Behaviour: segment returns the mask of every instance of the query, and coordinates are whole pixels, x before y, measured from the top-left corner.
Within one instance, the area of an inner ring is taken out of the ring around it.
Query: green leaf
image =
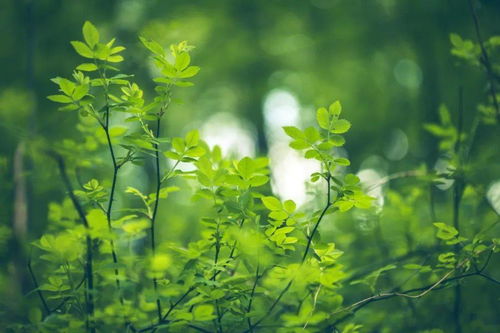
[[[149,40],[143,37],[139,37],[140,40],[145,47],[153,53],[161,57],[164,57],[164,50],[162,46],[156,42],[152,40]]]
[[[84,38],[87,44],[92,48],[99,42],[99,33],[95,26],[89,21],[86,21],[83,26],[82,30]]]
[[[441,239],[444,240],[449,240],[457,236],[458,232],[453,226],[449,226],[444,223],[440,222],[433,223],[433,224],[438,230],[436,236]]]
[[[358,184],[360,181],[359,177],[353,174],[348,174],[344,177],[344,181],[345,185],[353,186],[354,185]]]
[[[450,35],[450,40],[453,46],[457,47],[461,47],[463,43],[462,37],[457,34],[453,33],[452,33]]]
[[[126,133],[128,129],[125,127],[119,126],[115,126],[109,130],[109,135],[112,137],[116,137],[121,136]]]
[[[250,178],[250,182],[251,186],[256,187],[257,187],[261,186],[265,184],[269,181],[269,177],[262,175],[257,175]]]
[[[164,254],[157,254],[152,258],[151,263],[151,270],[155,272],[165,272],[170,266],[172,261],[170,257],[168,255]]]
[[[95,64],[91,63],[83,63],[76,67],[77,70],[84,71],[94,71],[98,69],[98,68]]]
[[[89,85],[85,84],[84,85],[80,85],[76,86],[72,95],[73,99],[76,101],[78,101],[85,97],[89,91]]]
[[[81,56],[87,58],[94,58],[94,54],[92,50],[85,44],[83,42],[77,41],[72,41],[71,43],[77,53]]]
[[[214,306],[209,304],[202,304],[204,305],[199,305],[194,308],[193,311],[193,319],[196,321],[207,321],[211,320],[215,318],[215,315],[213,314],[214,310]]]
[[[338,208],[340,212],[345,212],[351,209],[354,205],[355,204],[351,201],[348,201],[343,200],[335,202],[334,206]]]
[[[345,133],[350,129],[351,125],[352,124],[348,121],[344,119],[338,119],[332,121],[332,125],[330,131],[335,134],[340,134]]]
[[[47,96],[47,100],[48,99],[54,102],[61,103],[72,103],[72,99],[70,97],[63,95],[49,95],[51,96]]]
[[[296,205],[294,201],[290,200],[286,200],[283,204],[285,210],[290,214],[294,212],[296,208]]]
[[[334,159],[334,161],[337,165],[344,166],[348,166],[350,165],[350,161],[348,159],[344,158],[338,158]]]
[[[254,166],[252,159],[248,157],[245,157],[239,161],[237,167],[238,171],[240,174],[244,179],[249,179],[252,175],[255,169]]]
[[[292,126],[286,126],[282,128],[284,129],[284,130],[287,135],[294,139],[301,140],[301,139],[305,139],[305,135],[304,134],[301,130],[296,127]]]
[[[122,62],[125,59],[121,56],[119,55],[115,55],[113,56],[108,56],[106,59],[106,61],[114,63]]]
[[[176,75],[179,78],[189,78],[193,77],[198,74],[199,70],[200,72],[200,67],[196,66],[190,66]]]
[[[272,196],[265,196],[267,197],[262,197],[261,199],[265,207],[269,209],[270,210],[280,210],[283,208],[281,202],[276,198]]]
[[[340,101],[336,101],[330,105],[329,108],[329,112],[332,116],[336,117],[340,116],[342,109],[342,107]]]
[[[175,63],[174,67],[179,71],[181,71],[185,69],[190,63],[190,57],[188,53],[187,52],[183,52],[176,56]]]
[[[319,126],[324,129],[328,129],[329,127],[329,113],[326,108],[322,107],[317,110],[316,117],[317,121]]]
[[[176,137],[177,138],[172,139],[172,146],[175,150],[176,152],[180,153],[184,152],[184,151],[186,147],[184,139]]]
[[[310,147],[310,144],[307,142],[303,140],[297,140],[289,143],[289,146],[294,149],[299,150],[305,149]]]
[[[188,147],[192,147],[197,145],[199,141],[199,134],[198,130],[192,130],[187,133],[185,137],[186,146]]]
[[[71,96],[76,87],[75,83],[69,80],[63,78],[59,78],[58,81],[59,86],[62,92],[64,92],[66,95]]]
[[[339,135],[331,135],[330,138],[329,138],[331,143],[335,146],[339,147],[344,145],[345,143],[345,138]]]

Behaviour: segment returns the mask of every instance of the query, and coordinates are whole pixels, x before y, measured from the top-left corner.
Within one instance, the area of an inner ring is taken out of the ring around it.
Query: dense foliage
[[[197,97],[188,92],[201,69],[190,60],[197,49],[183,41],[164,49],[161,43],[140,36],[140,42],[148,52],[155,94],[141,87],[135,76],[123,71],[128,51],[114,39],[104,40],[103,33],[88,21],[82,26],[83,40],[70,43],[82,60],[70,76],[52,78],[59,91],[47,97],[59,105],[58,117],[72,117],[78,123],[72,136],[53,143],[38,137],[32,144],[34,159],[47,155],[57,172],[52,180],[65,196],[49,202],[47,226],[40,238],[31,243],[26,270],[31,286],[25,313],[13,319],[2,311],[0,328],[17,332],[165,332],[190,331],[215,332],[451,332],[494,332],[500,328],[498,316],[499,279],[499,207],[490,184],[498,178],[498,153],[477,144],[479,136],[493,144],[498,141],[499,106],[498,95],[500,36],[482,40],[473,8],[478,42],[451,33],[451,54],[463,65],[484,70],[486,99],[474,107],[474,116],[468,121],[463,87],[459,89],[456,113],[443,104],[438,109],[438,121],[423,124],[423,129],[434,137],[439,158],[435,168],[417,162],[412,169],[369,180],[363,172],[355,172],[347,149],[349,131],[357,126],[338,100],[311,112],[311,126],[283,126],[290,147],[317,167],[307,182],[308,202],[298,204],[273,192],[270,160],[266,157],[236,157],[206,142],[198,129],[185,130],[178,138],[166,134],[166,118]],[[10,229],[0,230],[7,240]]]

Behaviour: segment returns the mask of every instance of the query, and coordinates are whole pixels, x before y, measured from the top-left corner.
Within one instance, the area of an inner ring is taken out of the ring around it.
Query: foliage
[[[71,78],[53,78],[60,92],[47,98],[61,105],[60,111],[78,113],[80,138],[55,144],[48,153],[56,163],[68,197],[51,205],[51,223],[46,233],[34,243],[37,260],[28,265],[41,305],[29,311],[29,324],[11,325],[10,329],[29,331],[139,331],[160,331],[247,332],[262,331],[361,332],[382,327],[375,316],[365,319],[353,316],[368,304],[394,298],[412,301],[453,285],[455,305],[462,292],[456,283],[475,276],[497,287],[499,282],[485,271],[498,254],[498,239],[493,231],[498,222],[498,216],[474,198],[482,189],[473,172],[471,152],[477,127],[497,125],[496,93],[482,106],[470,132],[466,134],[463,124],[455,125],[446,106],[439,109],[441,124],[426,124],[424,128],[437,137],[439,147],[449,164],[443,172],[419,174],[420,184],[451,182],[453,213],[446,219],[422,219],[415,210],[428,199],[415,185],[408,190],[388,192],[389,205],[381,208],[358,175],[347,172],[351,162],[343,149],[351,123],[342,117],[342,105],[337,101],[316,111],[316,125],[304,129],[285,125],[284,132],[291,138],[290,147],[320,164],[320,170],[311,174],[311,186],[318,194],[310,204],[299,208],[294,201],[280,199],[269,191],[270,174],[267,157],[232,159],[224,156],[219,147],[207,145],[196,129],[174,138],[161,135],[162,119],[180,102],[176,97],[178,89],[191,86],[200,69],[190,64],[193,47],[184,42],[173,44],[167,51],[157,42],[141,37],[140,41],[151,52],[155,70],[155,97],[149,102],[133,76],[122,73],[117,67],[123,60],[124,47],[115,45],[115,40],[103,43],[99,32],[89,21],[83,25],[83,41],[72,41],[72,46],[85,62],[77,66]],[[397,238],[408,237],[408,248],[380,239],[376,240],[381,252],[405,256],[361,273],[355,269],[358,252],[338,235],[329,234],[333,224],[341,225],[360,216],[377,223],[375,233],[379,237],[383,233],[380,221],[387,218],[405,219],[405,230],[394,233]],[[155,226],[171,223],[158,215],[160,204],[168,202],[171,196],[191,197],[190,206],[203,212],[192,240],[186,243],[159,239]],[[453,54],[475,65],[482,64],[481,46],[452,34]],[[152,166],[155,189],[151,191],[129,185],[123,171],[131,165],[146,170]],[[460,224],[460,209],[465,206],[476,206],[480,227],[467,228]],[[369,296],[358,300],[348,298],[350,287]],[[419,237],[422,230],[432,230],[435,239]],[[114,201],[123,195],[128,198],[116,208]],[[418,246],[425,247],[426,256],[419,256]],[[496,47],[490,38],[485,47]],[[81,184],[77,190],[72,187],[76,180]]]

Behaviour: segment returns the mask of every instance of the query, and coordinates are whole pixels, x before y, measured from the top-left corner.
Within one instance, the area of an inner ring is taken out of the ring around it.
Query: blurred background
[[[272,190],[283,199],[293,199],[303,205],[307,199],[305,181],[317,165],[301,158],[287,147],[288,141],[280,127],[287,125],[306,126],[313,123],[316,107],[341,99],[345,116],[354,125],[347,138],[345,154],[353,161],[350,170],[373,182],[395,172],[413,170],[423,164],[432,170],[440,156],[436,140],[423,130],[423,124],[438,121],[438,107],[447,104],[455,120],[460,85],[464,89],[465,127],[469,126],[478,103],[487,100],[485,73],[478,67],[464,66],[450,54],[449,33],[456,33],[475,41],[474,27],[466,0],[411,1],[407,0],[251,0],[186,1],[178,0],[97,0],[75,1],[53,0],[0,0],[0,294],[0,306],[16,309],[4,296],[18,297],[29,292],[32,287],[23,267],[29,250],[26,242],[38,238],[47,227],[49,204],[64,196],[54,164],[50,159],[30,158],[30,141],[42,136],[49,144],[67,138],[78,139],[79,133],[74,130],[78,115],[58,112],[46,96],[55,93],[57,87],[48,80],[56,76],[70,77],[73,68],[82,61],[70,45],[70,40],[81,40],[81,28],[84,20],[90,20],[98,27],[105,40],[117,36],[118,44],[126,46],[122,71],[135,74],[135,80],[145,91],[146,99],[153,96],[149,55],[139,43],[138,34],[156,40],[165,46],[184,40],[196,46],[192,56],[194,64],[202,68],[194,87],[177,91],[184,104],[173,107],[166,116],[164,136],[180,135],[193,128],[199,128],[207,143],[221,145],[224,151],[237,157],[269,155],[273,177]],[[478,175],[487,190],[492,188],[489,199],[499,210],[500,194],[498,162],[498,129],[486,126],[479,134],[476,143],[478,159],[490,168]],[[500,1],[481,1],[477,9],[484,36],[500,35]],[[189,238],[189,230],[183,226],[181,214],[172,215],[171,208],[187,211],[190,203],[179,200],[163,206],[163,216],[170,216],[175,229]],[[346,225],[340,243],[349,246],[357,236],[356,232],[370,230],[365,220],[358,228]],[[147,172],[131,182],[149,183]],[[446,202],[447,196],[436,189],[436,201]],[[172,231],[164,229],[167,239]]]

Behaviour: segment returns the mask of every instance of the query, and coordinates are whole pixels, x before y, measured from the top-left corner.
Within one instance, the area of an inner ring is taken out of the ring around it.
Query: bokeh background
[[[318,165],[302,159],[288,148],[280,126],[289,125],[306,126],[313,122],[315,109],[338,99],[342,101],[345,116],[354,125],[347,138],[346,151],[340,151],[352,160],[351,172],[361,172],[370,182],[399,171],[413,170],[423,164],[432,170],[440,156],[436,139],[423,130],[423,124],[437,121],[439,104],[446,104],[456,120],[458,87],[463,87],[466,127],[472,121],[476,104],[487,99],[485,75],[479,67],[464,66],[450,54],[449,33],[458,33],[466,38],[475,39],[473,23],[466,0],[411,1],[407,0],[254,0],[250,1],[234,0],[105,0],[66,1],[62,0],[0,0],[0,306],[12,313],[22,312],[22,299],[32,288],[24,267],[29,249],[27,242],[37,238],[47,228],[49,204],[64,197],[55,167],[49,158],[31,158],[31,141],[42,136],[49,144],[67,138],[77,139],[78,133],[74,129],[78,115],[58,112],[55,105],[44,97],[55,93],[56,87],[48,80],[56,76],[70,76],[72,70],[81,60],[68,42],[81,39],[81,26],[86,19],[92,21],[106,39],[116,36],[120,45],[127,46],[122,71],[136,74],[135,79],[145,91],[146,97],[153,97],[152,68],[147,53],[138,41],[138,34],[154,39],[165,45],[185,40],[194,45],[193,63],[202,67],[193,87],[178,92],[185,104],[174,106],[166,116],[166,136],[180,135],[189,129],[198,128],[209,144],[220,144],[226,153],[241,156],[270,155],[273,176],[273,191],[282,198],[291,198],[303,205],[307,200],[305,180]],[[475,157],[487,167],[479,176],[485,185],[485,191],[498,181],[498,128],[486,126],[478,135],[476,146],[481,148]],[[192,231],[184,224],[185,215],[196,220],[188,199],[181,197],[163,206],[161,214],[172,222],[170,227],[159,227],[164,238],[190,239]],[[500,1],[481,1],[478,7],[482,32],[487,36],[500,34]],[[366,221],[358,225],[346,225],[343,236],[337,241],[346,246],[357,244],[360,251],[370,247],[356,237],[371,230]],[[128,169],[130,183],[148,184],[150,180],[147,170],[139,175]],[[498,206],[500,188],[499,183],[488,199]],[[436,202],[446,202],[448,194],[435,189]],[[442,206],[441,217],[447,218],[449,206]],[[362,260],[370,262],[369,254]]]

